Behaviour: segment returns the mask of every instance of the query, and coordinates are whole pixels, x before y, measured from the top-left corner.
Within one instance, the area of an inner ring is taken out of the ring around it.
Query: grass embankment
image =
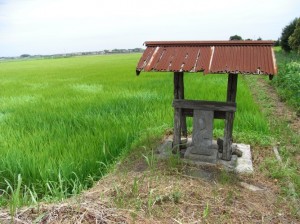
[[[252,89],[256,89],[257,90],[252,92],[256,100],[261,106],[261,110],[269,124],[272,137],[271,143],[269,147],[271,152],[267,155],[262,155],[263,160],[261,160],[260,169],[266,176],[270,177],[280,185],[283,194],[284,200],[288,200],[292,199],[294,210],[300,218],[299,202],[300,182],[299,172],[300,168],[299,164],[300,158],[300,151],[299,147],[300,143],[299,127],[300,123],[295,111],[291,110],[282,102],[281,102],[274,89],[271,85],[272,81],[268,81],[266,78],[258,77],[248,77],[244,79]],[[275,156],[272,149],[278,150],[280,156],[282,161]]]
[[[142,73],[140,77],[136,77],[134,69],[139,58],[139,54],[123,55],[98,56],[11,62],[0,63],[0,151],[1,155],[0,164],[0,187],[1,191],[0,206],[9,203],[15,206],[37,201],[41,199],[46,200],[61,199],[76,193],[89,186],[105,172],[108,166],[146,139],[160,137],[173,126],[173,110],[171,106],[173,89],[173,74],[159,73]],[[261,113],[258,105],[254,103],[251,93],[243,79],[239,79],[237,100],[238,108],[235,121],[234,134],[234,139],[247,143],[265,145],[270,143],[270,131],[267,121]],[[186,98],[225,101],[226,95],[227,75],[219,75],[185,74]],[[223,135],[224,121],[215,121],[215,135],[219,137]],[[190,118],[188,122],[191,127],[192,120]]]
[[[295,216],[300,217],[299,203],[300,181],[299,173],[300,169],[299,163],[300,159],[300,134],[299,130],[300,126],[300,121],[299,117],[300,113],[300,60],[299,55],[293,53],[287,54],[279,48],[275,49],[278,68],[278,73],[271,82],[265,77],[250,77],[244,78],[250,88],[254,89],[253,94],[256,100],[259,104],[262,112],[268,121],[271,130],[272,140],[271,147],[279,152],[281,159],[276,158],[274,154],[265,156],[261,164],[261,170],[265,175],[270,177],[280,185],[283,196],[282,200],[289,201],[290,205]]]
[[[276,55],[278,66],[278,74],[271,83],[271,84],[275,86],[278,94],[281,100],[286,102],[292,109],[296,111],[296,116],[292,116],[288,119],[286,115],[278,119],[277,119],[271,123],[272,133],[274,133],[278,142],[279,151],[283,159],[283,166],[278,166],[271,160],[269,160],[270,168],[273,177],[281,180],[283,188],[287,195],[297,199],[299,204],[300,190],[300,163],[299,165],[300,157],[300,139],[299,124],[300,110],[300,55],[295,52],[287,53],[277,48]],[[269,115],[271,111],[267,110],[267,115]],[[291,189],[290,182],[294,185]],[[297,214],[300,214],[299,210]]]
[[[298,115],[300,115],[300,55],[294,52],[286,53],[280,49],[276,49],[276,56],[279,69],[278,70],[278,76],[275,77],[272,83],[274,84],[277,89],[277,91],[282,100],[285,101],[291,106],[296,109]]]

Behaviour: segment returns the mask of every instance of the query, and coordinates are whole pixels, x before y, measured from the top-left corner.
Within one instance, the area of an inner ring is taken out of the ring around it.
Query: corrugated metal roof
[[[145,42],[146,48],[137,66],[136,71],[138,75],[142,71],[155,71],[178,72],[198,72],[203,71],[205,74],[210,73],[231,73],[254,74],[260,74],[273,75],[277,73],[276,62],[272,46],[275,43],[272,41],[153,41],[149,42]]]

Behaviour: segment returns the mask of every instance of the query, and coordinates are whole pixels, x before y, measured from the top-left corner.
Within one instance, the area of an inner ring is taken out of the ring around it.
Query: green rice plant
[[[21,204],[21,199],[20,201],[21,195],[21,189],[22,179],[20,174],[18,174],[17,181],[17,186],[14,188],[7,179],[6,181],[5,179],[6,185],[7,183],[7,188],[6,193],[9,194],[10,199],[9,202],[9,208],[10,214],[12,218],[12,220],[14,220],[14,216],[16,213],[17,209]]]
[[[135,67],[141,54],[94,56],[53,59],[0,62],[0,151],[1,155],[0,162],[1,175],[13,186],[17,185],[16,174],[22,174],[22,188],[28,187],[37,196],[36,200],[44,199],[48,200],[65,198],[81,190],[91,186],[93,181],[97,180],[107,173],[118,159],[125,155],[143,142],[150,141],[163,136],[166,130],[171,130],[173,126],[173,109],[171,105],[173,97],[173,73],[142,73],[139,77],[135,76]],[[270,136],[269,127],[267,122],[252,98],[251,93],[244,80],[239,78],[237,98],[237,111],[234,124],[234,140],[242,139],[246,143],[250,143],[254,138],[257,143],[263,143],[255,136]],[[193,99],[225,101],[226,95],[227,75],[207,75],[186,73],[184,77],[186,89],[186,99]],[[223,135],[224,121],[216,120],[214,124],[216,137]],[[145,160],[154,168],[155,162],[151,155],[145,155]],[[0,189],[6,189],[8,185],[5,181],[0,181]],[[191,130],[192,123],[190,118],[187,129]]]

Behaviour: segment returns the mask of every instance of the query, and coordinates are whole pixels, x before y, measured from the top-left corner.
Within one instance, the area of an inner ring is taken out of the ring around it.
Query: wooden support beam
[[[173,107],[175,108],[186,109],[201,110],[212,111],[216,111],[235,112],[236,110],[236,104],[233,102],[226,102],[210,101],[190,100],[174,99],[173,103]]]
[[[173,146],[173,152],[176,153],[179,151],[179,147],[181,142],[181,131],[183,135],[187,137],[187,135],[186,116],[182,113],[182,109],[180,108],[175,108],[174,113],[174,127]],[[184,85],[183,72],[174,72],[174,100],[177,99],[184,99]]]
[[[222,159],[225,160],[231,160],[232,152],[231,153],[232,138],[233,126],[234,116],[234,112],[226,112],[225,125],[224,135],[223,150]],[[227,102],[231,102],[235,103],[236,99],[237,88],[237,84],[238,74],[229,74],[228,77],[227,96]]]
[[[226,112],[224,111],[214,111],[214,119],[223,119],[223,121],[226,117]],[[182,113],[187,117],[193,117],[193,109],[182,109]]]

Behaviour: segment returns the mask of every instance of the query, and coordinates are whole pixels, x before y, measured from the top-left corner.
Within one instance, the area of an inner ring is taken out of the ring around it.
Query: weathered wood
[[[180,123],[181,117],[181,109],[176,108],[174,114],[174,126],[173,143],[173,148],[172,152],[175,153],[177,153],[178,152],[180,148],[181,138],[181,121]]]
[[[226,112],[225,125],[224,135],[223,150],[222,159],[225,160],[231,160],[232,152],[231,153],[232,138],[233,126],[234,116],[234,112]],[[237,81],[238,75],[236,74],[229,74],[228,77],[227,96],[227,103],[235,103],[236,99],[237,87]]]
[[[184,99],[184,76],[182,72],[180,73],[179,74],[179,89],[178,96],[179,98],[177,99]],[[187,137],[187,130],[186,117],[182,112],[181,110],[181,127],[182,135],[185,137]]]
[[[184,84],[183,73],[181,72],[175,72],[174,75],[175,73],[178,77],[178,98],[176,99],[184,99]]]
[[[222,158],[224,160],[231,160],[232,152],[231,153],[232,137],[233,123],[234,117],[234,113],[230,112],[226,112],[225,126],[224,133],[223,151]]]
[[[226,117],[226,112],[224,111],[214,111],[214,119],[225,119]],[[189,109],[185,108],[186,109],[182,109],[182,112],[184,116],[189,117],[193,117],[193,111],[194,111],[193,109]]]
[[[234,74],[230,73],[228,76],[228,80],[227,93],[227,102],[236,102],[237,85],[238,74]]]
[[[218,111],[235,112],[236,110],[236,104],[231,102],[226,102],[208,101],[188,100],[174,99],[173,102],[173,107],[175,108],[186,109],[201,110],[214,111]]]
[[[174,76],[174,99],[179,99],[179,93],[180,89],[179,91],[180,86],[179,85],[180,73],[176,73],[175,71]]]
[[[181,130],[183,130],[183,133],[187,135],[186,118],[183,114],[181,108],[175,108],[174,113],[174,127],[173,146],[173,153],[177,153],[179,151],[181,138]],[[183,99],[184,97],[184,90],[183,73],[181,72],[174,72],[174,100],[177,99]]]

